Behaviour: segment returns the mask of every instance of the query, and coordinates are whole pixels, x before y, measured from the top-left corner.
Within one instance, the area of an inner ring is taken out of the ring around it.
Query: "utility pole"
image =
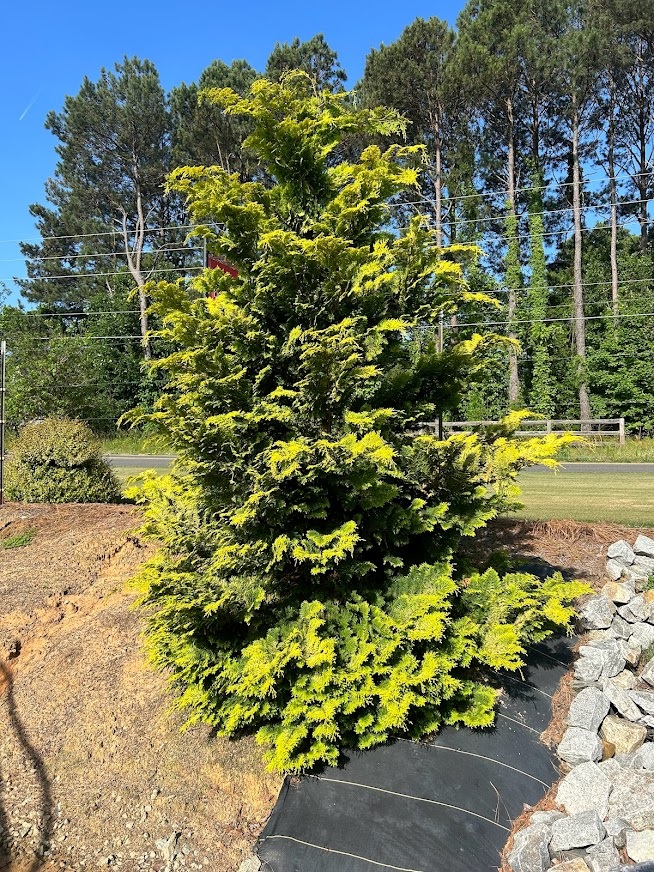
[[[439,316],[438,345],[439,352],[442,356],[444,349],[444,314],[442,309]],[[438,436],[439,440],[443,441],[443,413],[441,408],[438,417]]]
[[[4,474],[5,452],[5,404],[6,382],[6,340],[0,341],[0,506],[4,505]]]

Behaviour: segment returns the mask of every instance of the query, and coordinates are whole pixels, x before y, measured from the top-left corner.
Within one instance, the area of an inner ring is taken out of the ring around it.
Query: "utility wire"
[[[104,272],[100,273],[96,272],[81,273],[69,275],[60,275],[31,277],[21,278],[20,281],[76,280],[100,277],[121,276],[129,276],[129,273],[125,271],[116,271],[112,272]],[[190,265],[185,267],[153,269],[150,271],[154,274],[177,272],[185,272],[189,270],[200,269],[204,268],[200,265]]]
[[[531,213],[524,211],[511,216],[510,213],[504,213],[500,215],[468,219],[457,219],[449,220],[445,217],[442,220],[443,225],[453,224],[457,226],[471,224],[476,224],[503,221],[510,217],[514,217],[519,221],[524,219],[528,220],[533,217],[539,217],[570,212],[574,211],[574,207],[567,207],[559,209],[545,210],[535,213]],[[585,204],[580,206],[580,211],[606,209],[612,208],[609,202],[608,204]],[[645,202],[642,200],[632,200],[628,201],[620,201],[619,206],[635,205]],[[391,204],[392,208],[399,208],[404,205],[418,205],[411,203],[407,204],[401,203]],[[431,221],[436,220],[429,216],[425,216]]]
[[[57,261],[69,261],[84,258],[115,257],[126,257],[126,253],[124,249],[123,251],[101,252],[95,252],[71,255],[51,255],[47,256],[0,259],[0,263],[8,263],[28,261],[31,263],[40,263],[54,260]],[[202,251],[202,248],[198,247],[178,246],[179,247],[162,248],[142,251],[143,255],[156,255],[164,253],[181,252],[189,252]]]
[[[604,172],[586,175],[581,181],[581,185],[588,182],[616,181],[622,179],[632,180],[636,177],[644,177],[651,176],[653,172],[633,174],[626,172],[610,176]],[[509,190],[505,188],[460,195],[443,196],[442,200],[452,202],[467,199],[476,199],[504,194],[508,196]],[[551,187],[555,188],[573,186],[574,182],[562,181],[558,182],[553,180],[538,186],[519,186],[514,188],[514,193],[532,192],[546,190]],[[435,206],[435,201],[426,197],[416,202],[416,204],[428,202]]]

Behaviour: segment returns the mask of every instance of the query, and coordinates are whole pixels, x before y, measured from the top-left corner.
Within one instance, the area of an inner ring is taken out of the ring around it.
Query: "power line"
[[[0,240],[0,243],[18,243],[34,241],[39,242],[67,239],[76,239],[110,236],[117,236],[122,238],[123,234],[122,228],[111,231],[101,231],[89,233],[62,235],[54,235],[43,237],[34,237],[28,240],[24,239],[8,239]],[[179,230],[192,229],[196,228],[199,224],[192,224],[182,225],[176,224],[174,225],[161,225],[145,228],[143,232],[147,234],[159,232],[163,230]],[[127,233],[131,235],[140,231],[135,230],[127,230]]]
[[[125,257],[127,252],[123,251],[101,252],[95,252],[72,255],[55,255],[36,257],[31,257],[0,259],[0,263],[10,263],[28,261],[31,263],[40,263],[54,260],[57,261],[69,261],[84,258],[115,257]],[[189,252],[202,251],[201,247],[176,246],[178,247],[162,248],[151,250],[144,250],[142,254],[155,255],[163,253],[180,252]]]
[[[115,276],[126,276],[129,274],[124,271],[115,271],[113,272],[105,272],[101,273],[93,272],[68,275],[42,276],[32,278],[21,278],[20,281],[26,281],[75,280]],[[187,272],[188,270],[203,269],[202,265],[192,265],[185,267],[155,269],[150,271],[154,274],[177,272]]]
[[[626,172],[611,176],[602,172],[587,175],[581,182],[582,186],[584,182],[611,181],[616,181],[622,179],[628,179],[632,180],[636,176],[640,177],[647,176],[652,176],[651,172],[633,174]],[[451,202],[468,199],[481,198],[504,194],[508,195],[509,191],[508,188],[459,195],[443,196],[443,201]],[[558,182],[553,180],[538,186],[519,186],[514,188],[514,193],[532,192],[546,190],[551,187],[555,188],[572,186],[576,183],[564,181]],[[435,206],[435,201],[426,197],[419,201],[414,201],[417,205],[421,203],[428,202]]]
[[[561,322],[570,322],[595,320],[604,319],[618,319],[648,317],[654,317],[654,312],[649,312],[645,313],[625,313],[584,316],[578,319],[574,316],[537,319],[515,319],[499,321],[469,322],[459,322],[455,325],[444,323],[445,328],[454,329],[482,326],[482,327],[499,326],[505,326],[510,327],[519,324],[527,324]],[[429,325],[419,329],[429,330],[430,329],[434,330],[438,329],[438,325]]]
[[[544,210],[540,212],[534,213],[525,212],[512,216],[508,213],[504,213],[500,215],[469,219],[458,219],[450,221],[443,219],[442,224],[454,224],[458,226],[462,225],[495,222],[499,222],[505,220],[510,217],[515,217],[516,220],[527,219],[549,215],[559,214],[574,211],[574,206],[558,209]],[[580,211],[606,209],[612,208],[610,203],[608,204],[586,204],[579,207]],[[633,200],[629,201],[620,201],[619,206],[636,205],[645,202],[642,200]],[[390,205],[397,209],[405,203],[399,203]],[[429,216],[425,216],[431,221],[436,220]],[[416,203],[408,203],[407,205],[419,205]]]

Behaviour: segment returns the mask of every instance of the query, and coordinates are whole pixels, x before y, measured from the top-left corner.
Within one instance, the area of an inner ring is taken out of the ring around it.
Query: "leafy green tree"
[[[277,43],[267,61],[265,73],[266,77],[276,82],[280,81],[284,74],[292,70],[303,70],[315,80],[318,90],[326,89],[335,92],[343,91],[343,84],[347,78],[346,72],[341,68],[337,54],[326,41],[323,34],[315,34],[310,40],[302,42],[297,36],[289,43]]]
[[[436,237],[439,247],[443,244],[444,207],[443,193],[447,183],[447,148],[451,126],[450,114],[454,115],[457,108],[453,99],[454,90],[448,80],[448,65],[455,39],[455,32],[447,23],[437,18],[423,19],[417,18],[394,43],[371,51],[368,55],[361,87],[364,104],[370,106],[389,106],[400,111],[410,123],[407,133],[410,142],[424,144],[430,160],[429,171],[423,172],[421,180],[429,186],[425,189],[426,207],[433,196]]]
[[[209,236],[212,248],[239,267],[238,278],[209,272],[193,282],[194,291],[212,292],[211,299],[191,299],[184,283],[162,283],[152,291],[163,333],[179,350],[152,365],[167,376],[166,388],[149,420],[158,421],[180,454],[173,476],[146,479],[138,498],[145,503],[146,531],[160,539],[164,548],[141,572],[139,582],[149,617],[149,643],[155,663],[170,669],[182,692],[178,703],[225,734],[258,729],[258,740],[270,744],[271,767],[298,770],[322,761],[336,762],[343,747],[369,747],[400,731],[424,734],[444,723],[490,724],[497,692],[477,678],[477,666],[518,668],[526,638],[538,638],[570,618],[569,598],[582,589],[556,578],[544,584],[528,576],[477,575],[466,583],[453,580],[451,559],[456,544],[513,500],[516,471],[529,462],[547,458],[558,437],[519,443],[506,437],[521,416],[484,438],[463,434],[444,441],[419,427],[457,404],[462,386],[476,375],[481,350],[502,340],[478,335],[441,355],[434,337],[441,307],[470,295],[462,281],[461,249],[444,260],[424,219],[416,218],[400,237],[387,231],[389,197],[417,184],[416,146],[367,147],[356,162],[333,164],[329,157],[348,134],[387,136],[401,131],[405,123],[391,110],[351,110],[344,95],[318,91],[299,71],[276,83],[257,81],[246,99],[225,88],[207,95],[225,111],[250,119],[254,129],[244,145],[256,153],[273,185],[242,182],[218,168],[181,168],[172,173],[171,188],[184,195],[194,222],[222,222],[224,233]]]
[[[58,140],[57,151],[59,158],[53,180],[47,184],[46,196],[54,208],[36,205],[31,208],[44,237],[63,235],[64,239],[44,239],[43,246],[22,245],[27,261],[28,279],[22,283],[23,293],[30,302],[56,301],[53,285],[61,292],[62,307],[86,302],[89,284],[111,295],[113,274],[127,268],[138,291],[140,322],[146,359],[152,355],[146,333],[148,328],[147,301],[144,286],[158,266],[176,267],[187,263],[189,253],[183,244],[184,234],[167,233],[160,228],[183,223],[178,201],[164,195],[163,185],[170,168],[170,121],[166,98],[153,63],[127,57],[111,71],[103,69],[96,83],[85,77],[78,95],[66,97],[62,112],[50,112],[45,123]]]
[[[241,119],[230,116],[214,105],[199,99],[200,92],[208,88],[228,87],[240,94],[244,95],[257,77],[256,71],[244,60],[233,61],[229,66],[219,60],[214,60],[202,73],[197,84],[187,85],[183,83],[171,91],[170,98],[171,122],[173,134],[173,165],[219,165],[228,173],[237,172],[243,181],[251,179],[256,171],[250,157],[242,148],[242,144],[249,132],[249,125]]]
[[[536,172],[533,178],[529,215],[530,253],[530,279],[527,296],[530,325],[527,347],[531,355],[531,381],[529,395],[529,405],[532,411],[545,418],[553,418],[555,385],[552,373],[550,350],[550,325],[544,322],[548,314],[548,299],[549,293],[546,254],[545,255],[542,185],[542,177]]]
[[[513,0],[472,0],[464,8],[458,19],[458,34],[454,64],[463,89],[469,94],[483,129],[484,163],[506,193],[500,202],[505,214],[506,253],[504,266],[505,282],[508,291],[507,312],[510,336],[515,339],[517,332],[513,323],[517,315],[519,295],[523,285],[520,238],[518,231],[518,187],[517,174],[519,166],[520,140],[519,118],[524,110],[521,91],[522,73],[520,46],[519,13]],[[514,406],[520,401],[520,388],[516,349],[509,349],[509,403]]]

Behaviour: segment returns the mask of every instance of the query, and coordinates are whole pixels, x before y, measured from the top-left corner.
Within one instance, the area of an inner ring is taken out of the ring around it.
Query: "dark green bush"
[[[46,503],[89,502],[113,502],[120,499],[120,486],[113,472],[103,459],[101,443],[87,426],[81,422],[58,418],[49,418],[39,422],[30,423],[22,429],[12,447],[10,458],[7,464],[5,494],[8,499],[24,502]]]

